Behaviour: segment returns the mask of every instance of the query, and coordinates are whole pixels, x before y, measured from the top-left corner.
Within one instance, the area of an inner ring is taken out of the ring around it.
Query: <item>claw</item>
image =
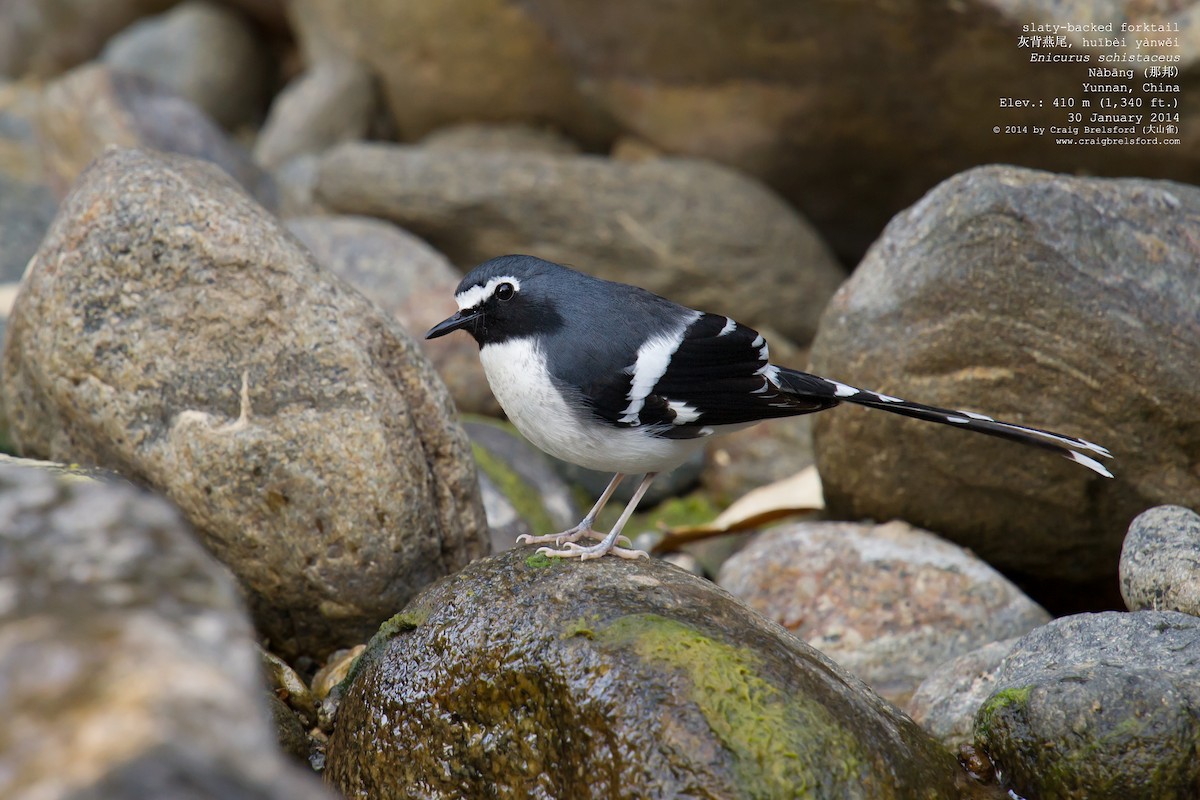
[[[585,547],[572,542],[567,542],[562,545],[562,549],[555,549],[548,547],[541,547],[535,552],[549,557],[562,558],[577,558],[581,560],[598,559],[609,553],[618,557],[628,559],[649,558],[649,554],[644,551],[626,547],[616,546],[606,547],[603,543],[591,546]],[[617,541],[624,540],[626,546],[630,544],[626,537],[622,536]]]

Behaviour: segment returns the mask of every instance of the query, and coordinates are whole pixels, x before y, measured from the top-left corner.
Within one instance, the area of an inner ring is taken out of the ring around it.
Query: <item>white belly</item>
[[[648,436],[636,429],[611,427],[586,418],[586,412],[578,413],[568,406],[550,380],[543,353],[528,339],[511,339],[499,344],[489,344],[480,349],[480,358],[493,393],[515,427],[535,446],[554,457],[590,469],[606,472],[638,473],[667,471],[676,467],[703,445],[704,439],[670,439]]]

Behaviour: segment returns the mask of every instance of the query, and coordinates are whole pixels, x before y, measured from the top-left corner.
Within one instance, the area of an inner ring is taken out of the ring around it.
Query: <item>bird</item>
[[[518,543],[546,545],[536,551],[550,557],[588,560],[609,554],[628,559],[649,557],[621,533],[655,477],[682,464],[709,440],[769,419],[819,412],[848,403],[1003,438],[1052,451],[1109,479],[1113,474],[1092,456],[1111,458],[1108,449],[1079,438],[994,419],[984,414],[925,405],[770,363],[768,345],[761,333],[726,316],[690,309],[642,288],[601,279],[531,255],[504,255],[477,265],[459,282],[454,298],[459,310],[426,332],[426,340],[462,330],[474,337],[489,386],[511,423],[535,446],[560,460],[614,475],[593,507],[576,526],[557,534],[518,537]],[[629,475],[644,475],[614,526],[606,533],[593,530],[596,519],[622,481]]]

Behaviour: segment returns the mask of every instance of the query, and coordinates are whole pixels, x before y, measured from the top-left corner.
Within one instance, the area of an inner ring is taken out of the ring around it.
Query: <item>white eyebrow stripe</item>
[[[455,299],[460,311],[476,307],[491,297],[497,287],[502,283],[510,283],[516,291],[520,290],[520,281],[513,276],[497,276],[488,280],[486,284],[473,286],[462,292],[456,294]]]

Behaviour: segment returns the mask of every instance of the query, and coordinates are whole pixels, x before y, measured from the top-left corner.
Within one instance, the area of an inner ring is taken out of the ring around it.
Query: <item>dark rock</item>
[[[1189,466],[1200,460],[1200,383],[1193,365],[1200,362],[1200,276],[1190,224],[1200,213],[1200,188],[1162,181],[1076,178],[1008,167],[984,167],[956,176],[893,221],[825,311],[811,357],[817,373],[914,401],[962,409],[1086,438],[1112,449],[1117,480],[1107,480],[1052,453],[871,410],[842,408],[817,415],[813,428],[829,511],[840,518],[904,519],[967,546],[998,568],[1057,582],[1112,581],[1128,521],[1144,508],[1168,501],[1200,506],[1200,475]]]
[[[289,764],[274,742],[251,627],[229,574],[192,539],[186,525],[168,504],[128,485],[103,483],[34,468],[0,465],[0,673],[0,715],[0,796],[16,798],[133,800],[137,798],[329,798],[316,779]]]
[[[369,131],[378,101],[373,76],[363,64],[349,59],[331,59],[316,63],[288,84],[272,103],[269,114],[257,138],[254,151],[256,161],[269,169],[275,169],[297,156],[319,153],[340,142],[364,138]]]
[[[711,163],[684,159],[659,159],[628,163],[592,156],[559,156],[531,153],[440,150],[373,144],[346,144],[333,149],[323,158],[317,193],[320,201],[340,211],[386,217],[426,239],[460,266],[470,266],[506,252],[529,253],[571,265],[605,278],[636,284],[695,308],[717,311],[751,325],[768,325],[801,343],[811,339],[824,304],[842,280],[843,274],[816,233],[775,194],[754,180]]]
[[[271,82],[270,67],[263,46],[249,22],[242,14],[207,0],[186,0],[163,14],[141,20],[108,41],[100,60],[116,70],[140,75],[153,80],[193,103],[226,129],[233,130],[244,125],[255,125],[262,119]]]
[[[489,388],[480,362],[476,343],[469,336],[451,336],[424,341],[424,332],[456,311],[453,297],[461,276],[445,258],[422,240],[386,221],[364,217],[315,216],[288,220],[287,226],[312,252],[320,264],[356,288],[382,309],[395,317],[420,345],[449,389],[460,412],[499,415],[500,409]]]
[[[990,643],[948,661],[936,668],[919,686],[903,708],[914,720],[953,753],[974,744],[974,727],[975,715],[994,690],[996,675],[1001,664],[1018,640],[1013,638]]]
[[[188,516],[210,549],[243,581],[260,630],[274,651],[289,659],[363,641],[392,611],[425,584],[481,555],[488,545],[468,442],[456,423],[448,395],[411,339],[356,292],[318,268],[304,248],[218,169],[193,159],[133,150],[109,152],[87,171],[65,203],[21,289],[5,341],[3,393],[14,441],[23,453],[109,467],[134,480],[160,488]]]
[[[275,738],[282,750],[296,760],[307,765],[313,748],[307,730],[295,710],[275,694],[267,692],[266,697],[275,731]]]
[[[778,622],[869,684],[884,697],[902,706],[918,686],[939,664],[990,642],[1021,635],[1050,620],[1048,614],[992,568],[968,551],[898,521],[879,526],[850,523],[812,522],[782,526],[760,535],[723,565],[718,583],[765,616]]]
[[[416,139],[431,131],[460,121],[491,122],[529,121],[558,127],[579,141],[600,145],[615,133],[609,118],[587,99],[564,60],[543,29],[520,6],[493,0],[439,0],[435,2],[395,3],[388,0],[362,0],[351,5],[335,0],[292,0],[291,16],[310,64],[333,55],[361,60],[378,76],[384,99],[402,139]]]
[[[1200,617],[1200,514],[1180,506],[1158,506],[1143,512],[1134,519],[1125,538],[1119,566],[1122,596],[1129,610],[1174,610]]]
[[[996,674],[995,690],[976,714],[975,735],[1011,788],[1024,797],[1154,799],[1200,797],[1200,763],[1195,756],[1200,740],[1200,619],[1175,612],[1148,612],[1085,614],[1056,620],[1019,640]]]
[[[216,164],[235,179],[262,204],[273,211],[278,205],[278,190],[270,176],[253,163],[249,153],[232,140],[196,106],[151,80],[94,64],[76,70],[47,85],[40,110],[39,131],[46,150],[47,180],[61,196],[65,194],[85,167],[111,147],[144,147],[195,157]]]
[[[913,723],[827,659],[705,581],[656,560],[603,559],[582,564],[545,559],[524,547],[477,562],[430,588],[380,630],[351,678],[328,748],[327,777],[350,798],[533,796],[549,798],[790,796],[802,786],[815,798],[956,797],[960,772],[954,760]]]

